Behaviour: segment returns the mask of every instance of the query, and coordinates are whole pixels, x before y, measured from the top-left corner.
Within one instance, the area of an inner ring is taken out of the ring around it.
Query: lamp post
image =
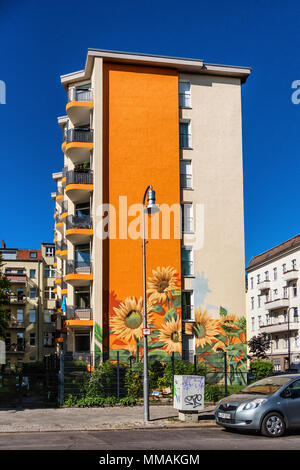
[[[289,307],[287,312],[288,328],[288,369],[290,369],[290,358],[291,354],[290,347],[290,311],[292,307]]]
[[[153,214],[158,212],[159,209],[155,202],[155,191],[153,190],[151,185],[149,185],[146,190],[144,194],[142,208],[142,225],[143,247],[143,324],[144,332],[143,330],[144,358],[144,388],[143,392],[144,404],[144,421],[148,423],[150,419],[149,412],[149,397],[148,374],[148,356],[147,335],[145,334],[145,330],[147,327],[147,310],[146,287],[146,252],[145,229],[145,212]],[[147,194],[147,205],[145,208],[145,203]]]

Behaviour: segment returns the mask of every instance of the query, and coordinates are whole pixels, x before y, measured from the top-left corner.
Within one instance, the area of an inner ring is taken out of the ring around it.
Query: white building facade
[[[300,293],[298,284],[300,261],[300,235],[299,235],[263,253],[252,258],[247,268],[248,279],[247,306],[248,317],[247,322],[247,340],[264,332],[270,335],[271,342],[268,357],[274,364],[274,370],[286,370],[291,363],[300,363],[299,321],[300,301]]]

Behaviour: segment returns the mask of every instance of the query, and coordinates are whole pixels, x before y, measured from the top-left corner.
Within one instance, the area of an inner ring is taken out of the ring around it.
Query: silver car
[[[272,437],[279,437],[283,435],[286,429],[300,427],[300,374],[272,376],[258,381],[251,384],[236,394],[226,397],[219,402],[215,410],[216,423],[226,428],[239,429],[245,429],[259,431],[265,436]]]

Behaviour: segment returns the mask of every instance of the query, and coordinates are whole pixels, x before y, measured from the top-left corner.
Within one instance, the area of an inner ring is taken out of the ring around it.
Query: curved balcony
[[[55,230],[59,231],[62,235],[63,234],[64,228],[64,223],[62,219],[61,220],[61,215],[57,215],[56,219],[55,220]]]
[[[90,285],[93,279],[92,266],[90,262],[68,260],[66,264],[66,274],[64,280],[68,283],[74,286],[79,286]]]
[[[66,184],[65,191],[67,195],[73,203],[77,203],[87,201],[93,189],[93,173],[89,170],[87,171],[68,171],[66,174]]]
[[[267,310],[273,310],[284,309],[289,307],[289,299],[287,298],[279,298],[264,303]]]
[[[270,289],[270,280],[265,280],[261,282],[260,283],[258,286],[259,290],[262,292]]]
[[[56,202],[58,202],[59,204],[63,204],[62,203],[64,199],[64,188],[62,187],[58,187],[56,192],[56,196],[55,198]]]
[[[66,112],[68,116],[74,125],[84,124],[88,124],[90,120],[90,112],[94,107],[92,90],[76,88],[73,88],[68,91],[68,102],[66,106]]]
[[[298,279],[298,270],[294,269],[287,271],[283,274],[283,279],[288,283],[292,281],[297,281]]]
[[[90,308],[84,308],[76,307],[71,306],[73,307],[67,307],[67,311],[66,313],[67,318],[65,322],[66,326],[93,326],[93,318],[92,309]]]
[[[60,214],[61,219],[65,224],[66,220],[66,219],[68,215],[68,201],[66,200],[64,200],[62,204],[61,215]]]
[[[65,237],[69,240],[74,244],[81,243],[89,243],[90,238],[93,234],[92,222],[92,218],[90,216],[78,217],[80,216],[69,215],[66,220],[66,228]]]
[[[62,281],[60,288],[61,286],[61,294],[62,296],[67,295],[68,291],[68,286],[66,282],[64,281]]]
[[[9,303],[12,305],[25,305],[27,302],[27,297],[24,295],[10,294],[9,297]]]
[[[67,156],[74,164],[83,162],[89,160],[91,150],[93,149],[93,130],[85,130],[69,129],[64,135],[64,143],[62,148],[65,152]]]
[[[57,242],[56,247],[56,252],[57,256],[61,258],[62,259],[67,259],[68,251],[67,245],[66,241],[62,240],[63,241]]]

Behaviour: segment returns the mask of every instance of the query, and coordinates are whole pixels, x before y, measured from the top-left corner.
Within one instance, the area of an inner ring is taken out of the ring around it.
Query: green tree
[[[5,334],[8,328],[9,324],[8,320],[10,311],[8,307],[9,307],[9,302],[7,292],[11,285],[10,282],[5,275],[1,271],[3,264],[1,254],[0,256],[0,338],[5,338]]]
[[[260,333],[260,334],[251,338],[248,342],[249,349],[250,355],[247,357],[252,358],[264,359],[267,358],[267,351],[270,347],[270,345],[271,341],[269,337],[270,336],[265,333]]]

